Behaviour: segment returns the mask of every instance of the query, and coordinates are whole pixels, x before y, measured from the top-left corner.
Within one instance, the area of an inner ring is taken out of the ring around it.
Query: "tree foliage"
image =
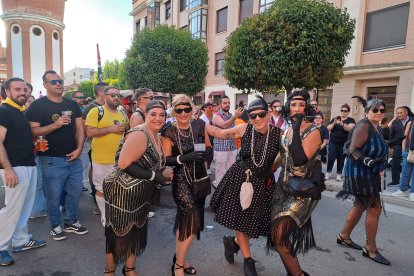
[[[324,88],[338,82],[343,75],[342,68],[345,64],[345,58],[350,48],[356,21],[352,20],[346,10],[342,10],[323,0],[278,0],[265,12],[245,20],[229,37],[225,52],[224,74],[230,85],[246,92],[253,90],[276,93],[283,89],[289,91],[293,88]]]
[[[95,97],[93,90],[94,85],[98,82],[96,80],[92,81],[86,80],[78,85],[78,90],[82,91],[86,97],[90,97],[94,99]]]
[[[207,73],[207,64],[208,58],[206,45],[199,40],[192,39],[191,35],[188,31],[178,30],[173,26],[159,25],[153,30],[145,29],[137,33],[134,38],[132,45],[127,52],[123,67],[123,74],[121,78],[132,88],[143,87],[148,87],[155,91],[177,93],[185,93],[189,95],[194,95],[204,89],[205,78]]]
[[[118,79],[120,76],[121,67],[122,63],[117,59],[116,58],[112,61],[105,61],[103,68],[103,79]]]

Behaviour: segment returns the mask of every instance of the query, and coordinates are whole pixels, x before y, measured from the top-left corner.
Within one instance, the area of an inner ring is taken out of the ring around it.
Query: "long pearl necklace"
[[[190,136],[191,134],[192,136],[191,122],[190,125],[190,130],[188,134],[189,135],[184,135],[182,131],[180,130],[178,122],[177,123],[177,128],[178,134],[185,138],[189,138]]]
[[[255,131],[253,126],[252,128],[251,146],[251,156],[253,163],[256,167],[261,167],[264,165],[265,159],[267,152],[269,137],[270,131],[269,124],[268,126],[266,140],[265,142],[263,154],[262,153],[261,159],[257,164],[256,162],[254,152],[254,133]]]
[[[153,144],[157,153],[159,157],[159,162],[160,168],[163,167],[163,158],[161,157],[165,156],[162,144],[160,139],[158,135],[157,136],[158,140],[158,144],[157,145],[157,140],[150,129],[149,129],[147,125],[145,124],[147,131],[150,135],[150,139],[152,140],[152,144]]]

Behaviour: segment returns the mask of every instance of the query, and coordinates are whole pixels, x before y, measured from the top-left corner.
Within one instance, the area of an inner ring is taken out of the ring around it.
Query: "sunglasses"
[[[152,100],[155,98],[152,96],[143,96],[142,98]]]
[[[346,112],[346,113],[350,111],[346,110],[341,110],[341,112]]]
[[[272,108],[277,109],[275,108],[280,108],[280,106],[272,106]]]
[[[387,111],[383,108],[384,109],[373,108],[375,109],[372,109],[373,114],[374,113],[378,113],[378,111],[382,114],[383,114]]]
[[[116,93],[108,93],[110,94],[104,94],[108,96],[108,95],[112,97],[113,98],[117,98],[115,97],[120,98],[121,98],[121,95]]]
[[[85,96],[76,96],[73,98],[80,99],[85,99]]]
[[[257,118],[258,115],[260,119],[261,117],[262,119],[266,117],[268,113],[267,111],[263,111],[259,113],[255,113],[253,114],[251,113],[248,115],[251,120],[253,120]]]
[[[60,80],[51,80],[46,82],[48,82],[52,85],[56,85],[57,83],[61,85],[63,84],[63,80],[59,79]]]
[[[180,114],[184,112],[186,113],[190,113],[192,111],[192,107],[186,107],[188,108],[178,109],[174,109],[174,111],[178,114]]]
[[[316,104],[311,104],[312,107],[316,107],[318,105]]]

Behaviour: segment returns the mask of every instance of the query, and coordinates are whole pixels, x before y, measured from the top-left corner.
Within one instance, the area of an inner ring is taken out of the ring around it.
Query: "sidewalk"
[[[392,204],[398,206],[414,209],[414,202],[409,201],[407,196],[403,198],[401,197],[392,197],[391,194],[397,191],[398,187],[399,186],[387,186],[385,191],[383,193],[383,199],[384,203]],[[338,192],[342,189],[343,182],[341,180],[341,182],[336,180],[336,173],[333,173],[331,179],[325,181],[325,186],[326,184],[327,191]],[[386,183],[390,183],[391,181],[391,173],[388,169],[386,172],[387,177],[386,178]],[[323,166],[323,170],[326,174],[326,166]],[[411,185],[413,184],[412,182]]]

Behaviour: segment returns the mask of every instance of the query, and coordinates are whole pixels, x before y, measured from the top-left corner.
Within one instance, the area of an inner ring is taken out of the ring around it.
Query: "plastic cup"
[[[67,111],[62,111],[62,116],[71,116],[72,115],[72,111],[70,110],[65,110]]]

